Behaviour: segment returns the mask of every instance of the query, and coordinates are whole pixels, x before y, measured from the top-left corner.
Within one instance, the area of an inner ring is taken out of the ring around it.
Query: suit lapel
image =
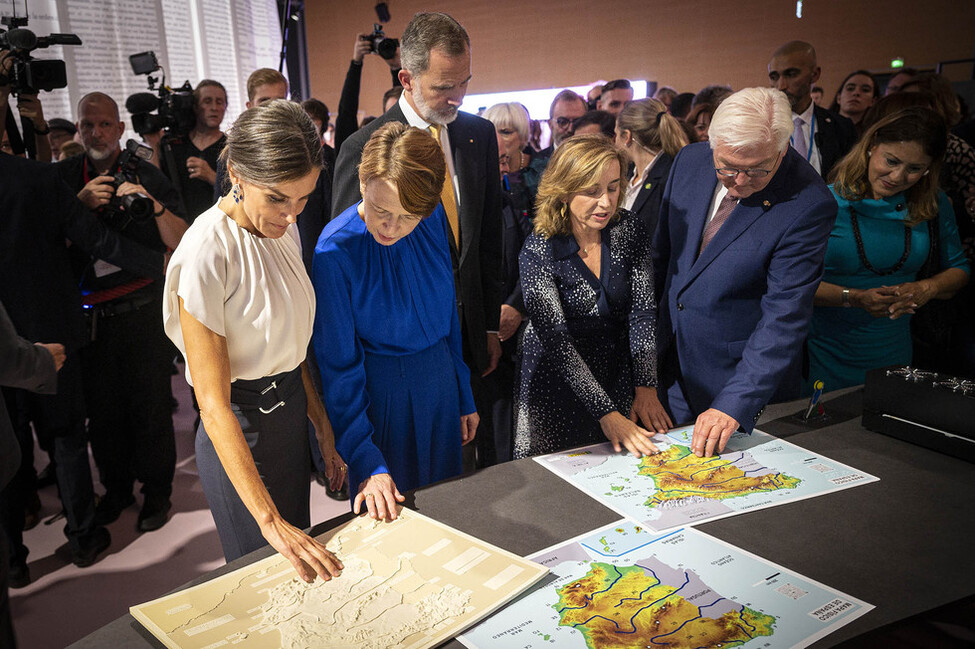
[[[473,189],[475,185],[476,161],[472,159],[472,150],[471,139],[467,128],[462,124],[462,118],[458,117],[454,122],[447,126],[454,170],[457,175],[460,197],[460,207],[458,211],[458,217],[460,224],[461,249],[459,259],[462,264],[468,252],[472,247],[475,236],[480,228],[480,216],[472,203],[473,197]]]

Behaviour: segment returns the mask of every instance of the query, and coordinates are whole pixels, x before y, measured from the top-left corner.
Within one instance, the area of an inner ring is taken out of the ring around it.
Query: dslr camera
[[[126,100],[125,106],[132,116],[132,127],[137,134],[143,135],[165,129],[168,135],[186,136],[195,125],[196,120],[194,106],[193,89],[188,80],[180,87],[173,89],[166,85],[164,71],[161,80],[151,74],[162,69],[153,51],[142,52],[129,57],[131,67],[136,75],[147,74],[149,92],[136,93]]]
[[[374,23],[374,29],[373,33],[362,38],[370,42],[370,51],[378,54],[386,60],[392,59],[395,55],[396,51],[399,46],[399,39],[386,38],[382,25],[378,23]]]
[[[140,224],[153,219],[154,207],[153,200],[141,192],[124,196],[113,195],[110,201],[103,208],[106,221],[118,225],[120,230],[129,219]],[[139,159],[149,161],[153,155],[152,149],[139,143],[132,139],[126,141],[125,149],[119,156],[119,171],[115,174],[112,184],[116,191],[124,182],[140,183],[137,172]]]
[[[10,85],[13,95],[28,94],[37,94],[40,90],[49,91],[68,86],[64,60],[35,60],[30,53],[37,49],[46,48],[52,45],[81,45],[83,41],[75,34],[54,34],[44,37],[39,37],[33,32],[27,29],[28,18],[5,16],[0,19],[0,23],[8,29],[0,31],[0,51],[9,51],[12,64],[9,74],[0,74],[0,85]]]

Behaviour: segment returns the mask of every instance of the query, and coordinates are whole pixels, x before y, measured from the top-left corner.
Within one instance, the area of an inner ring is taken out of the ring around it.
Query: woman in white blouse
[[[200,405],[201,423],[196,439],[196,456],[201,482],[216,523],[226,559],[230,561],[268,543],[288,559],[306,582],[338,575],[343,564],[322,545],[301,531],[310,525],[309,502],[310,465],[306,417],[313,422],[333,487],[343,484],[345,465],[335,451],[332,428],[304,360],[313,328],[315,302],[313,289],[304,268],[294,223],[316,185],[321,168],[320,143],[314,125],[297,103],[280,100],[244,111],[230,131],[222,154],[233,190],[195,220],[170,260],[165,287],[164,317],[166,332],[187,359],[187,380],[194,388]]]

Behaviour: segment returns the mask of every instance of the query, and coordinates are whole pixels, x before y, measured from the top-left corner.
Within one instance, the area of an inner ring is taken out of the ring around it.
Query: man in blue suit
[[[749,88],[730,96],[713,113],[708,142],[686,146],[675,160],[662,203],[654,250],[656,291],[660,301],[658,315],[659,398],[675,423],[694,422],[692,449],[699,456],[721,452],[734,430],[750,432],[767,402],[798,396],[803,341],[812,312],[814,294],[822,275],[826,244],[838,207],[818,173],[788,145],[793,129],[790,104],[784,93],[770,88]]]

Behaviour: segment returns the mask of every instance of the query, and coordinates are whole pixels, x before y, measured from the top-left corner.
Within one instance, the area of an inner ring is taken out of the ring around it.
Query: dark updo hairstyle
[[[947,146],[947,128],[941,116],[932,109],[921,107],[911,107],[886,116],[871,126],[854,147],[836,166],[831,174],[836,193],[846,200],[857,201],[868,197],[869,187],[868,173],[870,153],[878,144],[917,142],[932,161],[926,174],[906,191],[908,211],[907,223],[912,226],[936,217],[938,213],[937,197],[939,176]]]

